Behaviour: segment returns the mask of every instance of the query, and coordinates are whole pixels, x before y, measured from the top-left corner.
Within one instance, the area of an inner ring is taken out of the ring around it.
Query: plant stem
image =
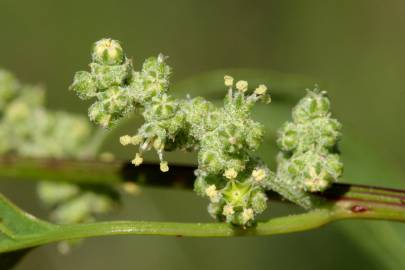
[[[13,246],[4,249],[0,248],[0,252],[4,252],[41,245],[57,241],[117,235],[144,235],[190,237],[224,237],[247,236],[267,236],[305,231],[315,229],[332,222],[345,219],[380,219],[405,222],[405,204],[400,204],[394,200],[404,200],[405,192],[401,191],[340,184],[333,187],[331,192],[323,197],[328,198],[327,202],[320,208],[301,214],[273,218],[267,221],[259,222],[253,227],[245,229],[237,227],[224,223],[186,223],[164,222],[126,221],[99,222],[95,223],[66,225],[52,225],[47,233],[43,235],[20,238]]]
[[[24,158],[13,156],[4,156],[0,158],[0,180],[10,179],[42,181],[44,180],[53,181],[62,181],[74,183],[99,184],[109,184],[113,185],[125,182],[134,182],[141,185],[150,186],[181,188],[192,189],[194,176],[193,172],[195,168],[193,166],[171,165],[171,170],[165,174],[161,173],[157,164],[144,164],[138,168],[129,163],[118,161],[106,162],[95,160],[72,160],[40,159]],[[378,209],[382,206],[401,209],[400,213],[405,210],[405,191],[366,186],[343,184],[335,184],[325,192],[320,194],[315,195],[322,197],[324,202],[321,206],[333,205],[339,209],[353,207],[352,211],[360,213],[363,217],[371,214],[374,205],[377,204]],[[280,199],[276,194],[269,192],[271,198]]]
[[[334,185],[325,192],[313,196],[320,196],[322,202],[317,209],[301,214],[273,218],[267,221],[258,222],[255,226],[245,229],[222,223],[186,223],[131,221],[117,221],[67,225],[49,225],[46,234],[16,237],[16,242],[11,246],[0,248],[0,252],[11,251],[63,240],[115,235],[151,235],[201,237],[261,236],[291,233],[315,229],[335,221],[349,219],[372,219],[405,222],[405,191],[367,186],[343,184],[339,183]],[[179,166],[173,169],[176,173],[166,174],[164,178],[156,165],[149,164],[136,168],[125,163],[115,162],[61,160],[29,159],[13,157],[2,157],[0,161],[0,179],[9,178],[31,180],[54,179],[61,181],[71,181],[76,183],[117,184],[123,181],[132,181],[145,185],[179,187],[188,188],[192,187],[193,171],[193,166]],[[148,177],[138,177],[143,173]],[[135,180],[139,179],[145,179],[141,182]],[[270,193],[272,198],[277,197]]]

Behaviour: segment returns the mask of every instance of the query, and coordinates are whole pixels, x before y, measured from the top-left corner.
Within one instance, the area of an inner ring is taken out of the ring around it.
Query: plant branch
[[[7,218],[3,219],[4,224],[0,222],[0,231],[11,237],[12,244],[0,245],[0,252],[6,252],[63,240],[115,235],[151,235],[201,237],[261,236],[291,233],[315,229],[335,221],[349,219],[372,219],[405,222],[405,191],[367,186],[344,184],[335,184],[325,192],[316,195],[323,199],[318,208],[308,212],[300,214],[273,218],[267,221],[257,222],[255,226],[246,229],[223,223],[185,223],[163,222],[127,221],[116,221],[69,225],[55,225],[47,223],[39,223],[46,228],[46,232],[19,236],[7,227]],[[0,158],[0,179],[42,180],[49,179],[79,183],[108,184],[118,184],[124,181],[132,181],[143,185],[191,188],[194,168],[190,166],[171,166],[172,170],[163,177],[157,165],[149,164],[138,167],[117,161],[113,162],[104,162],[92,160],[87,161],[38,159],[31,159],[8,156]],[[270,192],[272,198],[279,198]],[[145,179],[140,183],[138,179]],[[11,205],[10,201],[5,203]],[[148,177],[138,177],[144,175]]]
[[[389,190],[358,186],[351,187],[343,184],[334,186],[334,191],[327,195],[330,199],[325,205],[317,209],[301,214],[273,218],[267,221],[259,222],[254,226],[246,229],[223,223],[186,223],[164,222],[126,221],[99,222],[95,223],[67,225],[48,225],[46,233],[42,233],[21,237],[15,237],[13,245],[0,246],[0,253],[37,246],[57,241],[117,235],[146,235],[188,237],[223,237],[246,236],[267,236],[305,231],[315,229],[332,222],[345,219],[381,219],[405,222],[405,205],[396,203],[394,198],[403,199],[405,195],[404,191]],[[349,188],[344,194],[338,194]]]
[[[144,164],[138,168],[129,163],[119,161],[105,162],[94,160],[67,160],[22,158],[14,156],[5,156],[0,158],[0,179],[4,179],[65,181],[75,183],[98,184],[117,184],[125,182],[132,182],[147,186],[181,188],[191,189],[193,185],[193,174],[194,166],[172,165],[170,171],[163,174],[159,169],[159,164]],[[405,191],[367,186],[353,185],[339,183],[334,185],[325,192],[316,195],[323,199],[322,207],[327,207],[338,213],[339,218],[356,218],[361,217],[404,221],[405,215]],[[274,199],[281,199],[275,193],[269,192],[270,197]]]

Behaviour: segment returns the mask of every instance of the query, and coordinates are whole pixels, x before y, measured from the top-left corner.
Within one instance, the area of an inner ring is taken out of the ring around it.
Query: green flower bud
[[[255,122],[251,121],[249,126],[247,127],[247,131],[245,139],[248,146],[251,151],[253,151],[257,150],[263,141],[264,133],[264,128],[262,124]]]
[[[277,141],[277,143],[281,150],[286,151],[291,151],[295,149],[298,145],[299,141],[298,129],[296,125],[293,123],[287,123],[283,125],[283,126],[279,131]]]
[[[134,109],[133,105],[132,100],[128,95],[128,91],[126,88],[118,87],[109,87],[106,91],[99,93],[98,99],[102,102],[103,108],[104,111],[110,114],[116,114],[122,116]]]
[[[97,102],[90,106],[88,114],[89,114],[89,119],[105,128],[111,127],[113,124],[113,120],[111,115],[106,112],[105,111],[102,103],[101,102]]]
[[[96,86],[99,91],[106,89],[112,86],[124,86],[126,81],[132,76],[132,64],[130,60],[126,60],[122,65],[118,65],[112,66],[104,65],[97,63],[90,63],[91,73]]]
[[[267,198],[265,194],[263,192],[259,191],[255,191],[251,197],[251,206],[255,213],[262,213],[267,207]]]
[[[314,119],[313,124],[313,130],[316,135],[315,138],[318,144],[322,145],[324,147],[330,148],[334,146],[337,142],[341,135],[341,125],[336,119],[326,118],[321,118],[317,119]]]
[[[294,121],[299,122],[303,122],[309,120],[313,118],[321,117],[325,117],[329,113],[330,107],[330,101],[326,96],[326,92],[320,92],[317,88],[313,91],[308,91],[308,94],[302,99],[300,101],[293,110],[292,114]]]
[[[165,62],[165,57],[160,54],[157,58],[155,57],[148,58],[143,64],[142,73],[144,85],[144,90],[148,93],[147,95],[151,97],[158,95],[158,94],[166,91],[169,85],[169,77],[171,73],[171,69]]]
[[[234,153],[239,151],[243,146],[243,137],[244,137],[240,128],[233,124],[227,124],[229,125],[220,126],[218,129],[218,134],[220,142],[223,146],[225,151],[229,153]]]
[[[325,161],[327,169],[329,173],[334,180],[335,182],[343,173],[343,164],[340,159],[340,156],[337,154],[328,154]]]
[[[341,176],[344,167],[340,161],[339,156],[335,153],[338,140],[340,136],[341,124],[335,119],[331,118],[329,100],[326,96],[326,92],[316,89],[309,92],[296,106],[293,110],[293,123],[290,122],[285,124],[278,134],[278,145],[283,152],[279,154],[278,163],[277,176],[273,181],[269,181],[269,186],[290,200],[308,209],[312,208],[318,203],[318,199],[309,193],[324,191]]]
[[[124,55],[123,50],[119,42],[120,41],[109,39],[103,39],[98,41],[93,45],[93,49],[92,56],[94,62],[104,65],[117,65],[122,63],[124,58]]]
[[[215,174],[215,173],[219,173],[223,168],[223,164],[219,155],[218,152],[212,151],[213,150],[203,151],[201,149],[198,156],[199,164],[209,172]]]
[[[149,117],[161,120],[173,117],[177,109],[177,105],[172,98],[165,94],[161,95],[163,96],[157,96],[152,98],[151,106],[151,110],[148,115]]]
[[[97,95],[97,90],[96,85],[90,73],[85,71],[80,71],[75,73],[73,84],[70,87],[71,90],[75,91],[79,98],[83,99],[84,100],[89,99]]]

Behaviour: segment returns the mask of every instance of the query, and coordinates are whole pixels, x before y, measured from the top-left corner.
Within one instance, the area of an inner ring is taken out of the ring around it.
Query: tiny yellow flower
[[[123,135],[125,136],[121,136],[120,139],[120,143],[124,146],[125,146],[131,143],[131,136],[127,135]]]
[[[132,164],[135,164],[133,165],[138,166],[142,164],[143,163],[143,159],[141,155],[138,153],[136,153],[136,155],[134,159],[132,160]]]
[[[234,86],[233,85],[233,81],[234,81],[233,77],[226,75],[225,74],[224,79],[225,86],[230,87]]]
[[[216,189],[216,186],[214,185],[210,185],[210,186],[206,188],[205,192],[208,197],[209,197],[212,202],[218,202],[220,199],[219,193]]]
[[[242,213],[242,221],[243,223],[247,223],[248,221],[253,219],[254,218],[254,214],[253,209],[249,208],[245,208]]]
[[[232,205],[228,204],[224,206],[223,211],[223,215],[226,216],[230,216],[234,214],[234,210]]]
[[[263,169],[254,169],[252,173],[252,176],[256,182],[260,182],[265,179],[266,175],[267,177],[265,170]]]
[[[267,87],[264,85],[263,84],[259,85],[255,90],[254,93],[258,95],[264,95],[267,91]]]
[[[169,169],[168,162],[166,161],[162,161],[160,164],[160,169],[162,172],[166,172],[170,170]]]
[[[239,91],[244,92],[246,92],[248,89],[248,82],[243,80],[241,80],[236,83],[236,87]]]
[[[139,135],[134,135],[136,136],[132,136],[131,140],[131,144],[136,145],[140,144],[142,141],[142,137]]]
[[[229,168],[231,169],[227,169],[224,173],[223,175],[227,178],[231,180],[236,178],[238,174],[236,170],[233,168]]]

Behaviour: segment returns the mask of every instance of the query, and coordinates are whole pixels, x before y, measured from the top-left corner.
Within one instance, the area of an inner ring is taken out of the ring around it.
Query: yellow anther
[[[121,136],[120,139],[119,138],[121,144],[125,146],[131,143],[131,136],[127,135],[123,135],[125,136]]]
[[[141,155],[138,153],[137,153],[135,157],[132,161],[132,164],[135,164],[133,165],[138,166],[142,164],[143,163],[143,159]]]
[[[142,137],[139,135],[134,135],[136,136],[132,136],[131,140],[131,144],[136,145],[140,144],[142,141]]]
[[[219,194],[217,190],[216,191],[216,187],[215,185],[211,185],[205,189],[205,192],[207,196],[212,200],[210,201],[217,202],[219,201]]]
[[[264,85],[263,84],[259,85],[255,90],[254,93],[258,95],[264,95],[267,91],[267,87]]]
[[[252,175],[254,179],[256,182],[260,182],[265,179],[265,178],[267,175],[265,170],[263,169],[255,169],[252,171]]]
[[[223,211],[223,215],[228,216],[230,216],[234,214],[234,210],[232,205],[228,204],[224,206]]]
[[[227,169],[224,173],[223,175],[227,178],[233,180],[231,179],[235,179],[237,177],[238,173],[234,168],[229,168],[231,169]]]
[[[247,208],[243,210],[242,215],[242,219],[243,223],[247,223],[248,221],[253,219],[254,218],[254,214],[253,209],[249,208]]]
[[[244,92],[246,92],[248,89],[248,82],[243,80],[241,80],[236,83],[236,87],[239,91]]]
[[[162,172],[166,172],[170,170],[169,169],[168,162],[166,161],[162,161],[160,164],[160,169]]]
[[[226,75],[225,74],[224,79],[225,86],[230,87],[234,86],[233,85],[233,81],[234,81],[233,77]]]

